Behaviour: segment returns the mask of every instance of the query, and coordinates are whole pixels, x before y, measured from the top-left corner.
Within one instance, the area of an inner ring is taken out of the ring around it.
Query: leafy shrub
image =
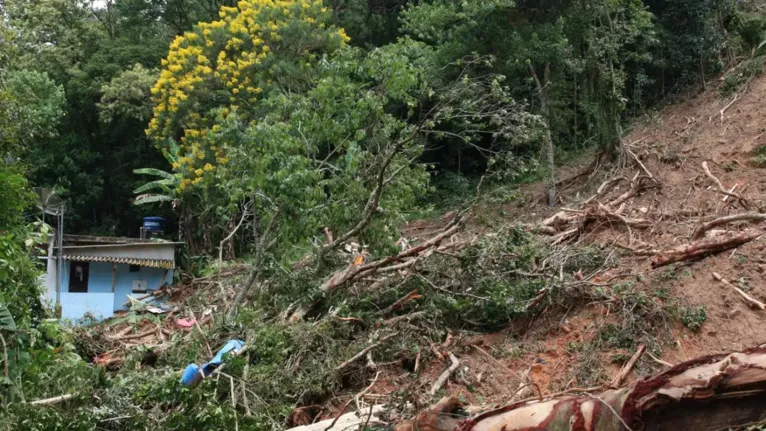
[[[698,332],[707,320],[706,308],[703,306],[698,307],[685,307],[681,308],[680,313],[681,323],[693,332]]]

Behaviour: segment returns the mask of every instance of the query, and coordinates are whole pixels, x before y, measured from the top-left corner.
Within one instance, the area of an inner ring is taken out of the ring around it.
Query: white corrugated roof
[[[71,255],[62,256],[64,260],[79,262],[102,262],[126,264],[165,269],[174,269],[176,263],[172,260],[165,260],[147,259],[123,257],[99,256]]]

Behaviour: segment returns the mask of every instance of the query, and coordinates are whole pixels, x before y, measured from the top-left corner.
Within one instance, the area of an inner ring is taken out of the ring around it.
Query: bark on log
[[[605,391],[597,395],[566,395],[546,400],[521,401],[474,417],[460,420],[460,403],[455,398],[445,398],[433,407],[417,415],[413,420],[396,425],[395,431],[427,430],[432,431],[523,431],[534,430],[618,431],[629,430],[677,431],[683,430],[710,431],[730,428],[766,420],[766,411],[763,407],[766,397],[766,346],[741,352],[703,357],[683,363],[656,375],[637,381],[622,389]]]
[[[377,416],[386,411],[386,406],[382,405],[376,405],[365,411],[347,413],[336,419],[330,419],[318,422],[308,425],[291,428],[287,431],[340,431],[357,429],[362,425],[369,420],[369,424],[375,424],[381,421]]]
[[[746,230],[734,236],[726,236],[695,242],[681,246],[671,250],[661,252],[653,258],[651,264],[652,268],[656,268],[668,265],[673,263],[697,258],[735,248],[763,236],[766,232],[759,230]]]

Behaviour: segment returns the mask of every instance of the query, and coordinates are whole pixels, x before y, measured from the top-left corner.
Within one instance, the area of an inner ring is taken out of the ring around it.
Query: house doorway
[[[89,272],[89,262],[71,262],[70,268],[69,289],[69,293],[85,293],[87,292]]]

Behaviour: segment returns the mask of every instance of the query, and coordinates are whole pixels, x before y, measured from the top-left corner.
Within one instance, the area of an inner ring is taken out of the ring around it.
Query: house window
[[[140,272],[140,266],[138,265],[129,265],[129,272]]]
[[[74,293],[87,293],[89,271],[89,262],[71,262],[70,268],[69,287],[69,292]]]

